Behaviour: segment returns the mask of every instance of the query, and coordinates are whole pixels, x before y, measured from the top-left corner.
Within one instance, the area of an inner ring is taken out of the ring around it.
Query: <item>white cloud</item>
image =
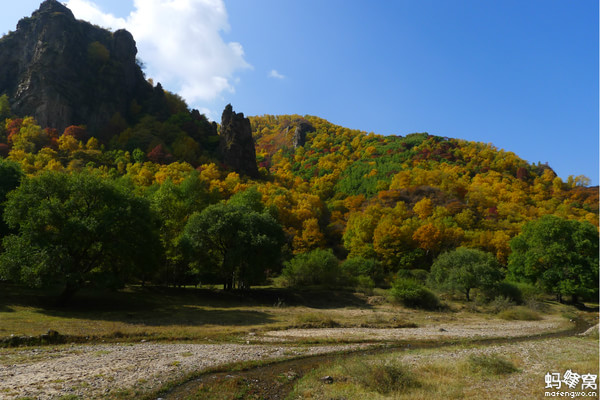
[[[127,21],[122,18],[118,18],[110,14],[105,13],[95,4],[86,0],[68,0],[66,3],[67,7],[72,11],[77,18],[86,20],[103,27],[114,29],[121,29],[127,27]]]
[[[269,72],[268,76],[275,79],[284,79],[285,77],[285,76],[281,74],[276,70],[274,69]]]
[[[166,89],[177,92],[192,104],[199,102],[215,100],[223,91],[233,92],[237,71],[252,67],[244,60],[244,52],[241,44],[234,42],[225,43],[220,33],[229,29],[227,12],[222,0],[134,0],[134,9],[127,18],[119,18],[104,12],[91,0],[68,0],[66,4],[77,18],[87,20],[95,24],[116,29],[125,28],[133,34],[137,44],[139,58],[143,60],[146,66],[146,74],[157,82],[161,82]]]

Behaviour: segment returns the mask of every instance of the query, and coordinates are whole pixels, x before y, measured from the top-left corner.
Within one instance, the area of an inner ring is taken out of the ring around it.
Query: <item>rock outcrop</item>
[[[70,125],[86,124],[91,132],[98,132],[117,112],[127,119],[132,109],[142,107],[153,95],[153,88],[146,80],[136,60],[137,48],[132,35],[123,29],[113,33],[83,21],[77,20],[69,9],[56,0],[47,0],[28,18],[24,18],[17,24],[17,30],[0,39],[0,94],[8,94],[12,109],[18,115],[31,115],[43,126],[48,126],[61,130]]]
[[[225,108],[222,115],[220,136],[219,151],[223,162],[229,167],[240,174],[255,178],[259,176],[256,160],[256,155],[254,141],[252,136],[251,125],[249,119],[244,117],[244,113],[235,113],[230,103]]]
[[[292,141],[292,143],[294,148],[303,147],[306,142],[306,137],[307,133],[314,132],[316,129],[309,122],[305,121],[300,121],[296,127]]]

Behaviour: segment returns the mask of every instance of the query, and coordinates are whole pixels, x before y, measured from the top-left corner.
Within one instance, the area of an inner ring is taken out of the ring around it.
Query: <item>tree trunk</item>
[[[578,304],[578,295],[576,294],[572,294],[572,304],[574,305]]]
[[[466,300],[469,301],[470,301],[470,289],[466,289],[465,293],[466,297]]]
[[[60,306],[64,306],[68,304],[72,298],[74,294],[78,291],[80,287],[76,283],[72,282],[67,282],[67,283],[61,294],[58,296],[57,301],[57,305]]]

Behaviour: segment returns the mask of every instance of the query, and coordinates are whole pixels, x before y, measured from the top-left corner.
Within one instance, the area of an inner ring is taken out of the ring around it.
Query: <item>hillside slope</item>
[[[508,254],[508,240],[519,232],[523,223],[547,214],[588,221],[598,226],[598,188],[583,187],[583,177],[570,177],[564,182],[547,164],[530,164],[511,152],[497,149],[493,145],[418,133],[401,136],[382,136],[337,126],[317,117],[292,115],[276,116],[251,117],[260,165],[271,172],[284,186],[297,187],[304,185],[325,204],[327,218],[320,225],[326,236],[337,236],[350,255],[382,258],[390,265],[415,265],[415,259],[420,259],[423,266],[441,251],[461,245],[478,247],[491,251],[504,263]],[[302,123],[311,125],[315,131],[307,133],[305,146],[293,146],[295,127]]]

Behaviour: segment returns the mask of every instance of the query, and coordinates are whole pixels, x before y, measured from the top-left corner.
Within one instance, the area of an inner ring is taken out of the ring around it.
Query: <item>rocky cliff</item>
[[[232,108],[231,104],[228,104],[223,111],[221,125],[219,152],[224,163],[238,173],[254,178],[259,176],[256,160],[256,153],[249,119],[245,118],[243,113],[235,113]]]
[[[307,121],[299,120],[293,135],[292,144],[294,148],[303,147],[306,142],[306,137],[307,133],[314,132],[317,130]]]
[[[97,133],[117,112],[126,118],[137,108],[143,107],[153,97],[153,88],[146,80],[136,61],[136,44],[131,34],[123,29],[114,33],[76,19],[69,9],[56,0],[47,0],[28,18],[24,18],[17,24],[17,30],[0,39],[0,94],[8,94],[13,111],[18,115],[33,115],[40,125],[52,127],[61,130],[70,125],[85,124],[91,132]]]

